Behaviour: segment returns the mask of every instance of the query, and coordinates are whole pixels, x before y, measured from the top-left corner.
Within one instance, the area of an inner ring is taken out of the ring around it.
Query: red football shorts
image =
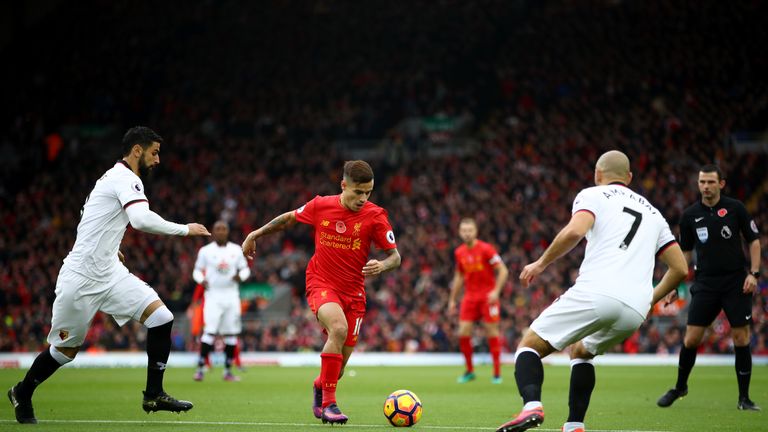
[[[336,303],[340,305],[345,315],[348,327],[347,337],[344,344],[345,346],[354,347],[357,343],[366,309],[366,300],[364,295],[354,295],[342,293],[323,285],[307,286],[306,296],[309,306],[313,313],[317,315],[318,309],[323,305],[327,303]]]
[[[483,321],[487,323],[495,323],[500,321],[500,309],[499,302],[490,303],[485,299],[468,299],[464,298],[461,303],[459,318],[462,321],[478,321],[482,318]]]

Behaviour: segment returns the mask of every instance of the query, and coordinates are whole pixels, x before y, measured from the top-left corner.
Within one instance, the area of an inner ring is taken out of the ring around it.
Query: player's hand
[[[187,224],[189,231],[188,236],[210,236],[210,233],[204,225],[196,223]]]
[[[125,264],[125,258],[124,254],[120,251],[118,249],[118,258],[121,263]]]
[[[546,268],[540,264],[539,261],[537,261],[530,264],[526,265],[521,273],[519,278],[523,287],[526,288],[531,284],[535,277],[542,273]]]
[[[232,279],[234,281],[238,283],[240,283],[241,282],[241,278],[240,280],[239,274],[235,274]]]
[[[675,302],[679,297],[679,296],[676,289],[669,293],[665,296],[663,306],[667,306]]]
[[[495,290],[490,292],[489,291],[487,298],[488,303],[497,303],[499,300],[499,292],[498,294]]]
[[[384,271],[384,265],[379,261],[374,259],[370,259],[365,265],[362,269],[363,276],[374,276],[379,274]]]
[[[242,250],[244,255],[249,259],[253,259],[255,256],[255,239],[254,232],[251,232],[246,238],[242,244]]]
[[[757,280],[753,275],[749,274],[745,279],[743,287],[743,292],[746,294],[754,294],[756,291],[757,284]]]

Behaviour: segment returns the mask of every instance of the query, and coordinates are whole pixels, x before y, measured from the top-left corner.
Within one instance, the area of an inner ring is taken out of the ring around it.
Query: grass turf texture
[[[164,386],[172,396],[194,402],[195,408],[184,414],[162,413],[145,414],[141,408],[141,392],[146,377],[143,369],[62,369],[38,389],[34,401],[38,425],[15,424],[13,410],[4,393],[24,375],[22,370],[0,370],[0,384],[4,400],[0,405],[0,430],[7,431],[155,431],[288,431],[329,429],[311,414],[311,382],[318,372],[317,368],[252,367],[242,374],[242,382],[222,382],[220,367],[208,373],[203,382],[192,382],[193,369],[168,369]],[[693,370],[688,396],[666,409],[658,408],[654,402],[674,383],[676,367],[617,367],[597,367],[597,383],[586,422],[589,431],[751,431],[768,430],[768,413],[738,411],[735,373],[732,367],[700,367]],[[351,421],[347,425],[333,427],[351,430],[383,430],[391,428],[381,412],[385,398],[396,389],[408,389],[417,394],[424,404],[424,415],[414,429],[429,430],[492,430],[520,409],[521,403],[514,382],[513,367],[506,365],[503,385],[490,385],[490,368],[478,367],[476,381],[461,385],[454,382],[462,370],[454,367],[369,367],[349,368],[339,387],[338,402]],[[546,419],[539,431],[559,431],[567,416],[569,368],[546,366],[543,396]],[[753,370],[751,397],[757,403],[768,410],[768,371],[762,366]]]

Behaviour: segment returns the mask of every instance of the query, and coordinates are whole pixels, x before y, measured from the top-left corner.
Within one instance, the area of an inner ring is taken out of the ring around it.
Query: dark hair
[[[718,180],[724,180],[724,177],[722,171],[718,165],[712,164],[706,164],[699,169],[700,172],[708,173],[712,173],[713,172],[717,174]]]
[[[356,183],[366,183],[373,180],[373,171],[370,165],[363,160],[345,161],[343,173],[343,179]]]
[[[128,130],[123,137],[122,142],[123,152],[123,156],[129,155],[133,147],[138,144],[142,146],[142,148],[146,150],[154,142],[162,143],[164,139],[151,129],[143,126],[136,126],[129,129]]]

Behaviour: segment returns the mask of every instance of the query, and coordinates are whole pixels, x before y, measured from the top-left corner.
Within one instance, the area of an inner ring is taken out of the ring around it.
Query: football
[[[397,390],[389,395],[385,402],[383,410],[385,416],[391,424],[396,427],[409,427],[417,423],[420,419],[422,415],[423,409],[421,401],[413,392],[406,390]]]

